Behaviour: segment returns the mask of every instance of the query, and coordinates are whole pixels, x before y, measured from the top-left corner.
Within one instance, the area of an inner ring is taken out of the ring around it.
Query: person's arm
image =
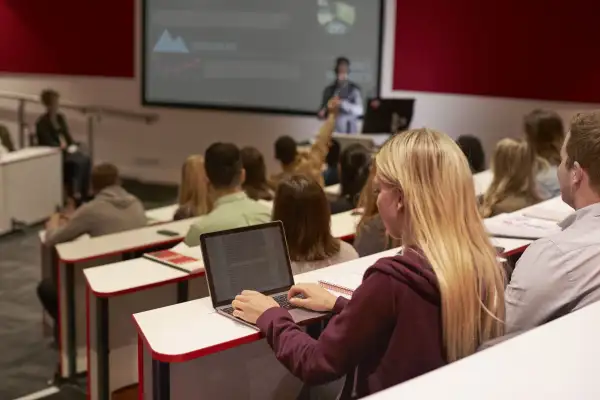
[[[340,312],[330,322],[318,340],[313,339],[300,328],[285,309],[277,307],[268,309],[257,321],[257,325],[265,335],[268,343],[273,349],[278,360],[282,363],[296,376],[308,384],[322,384],[336,379],[350,372],[361,360],[365,358],[378,342],[386,340],[385,333],[396,320],[392,290],[393,282],[383,274],[375,273],[365,280],[361,286],[355,291],[350,301],[338,298],[334,311]]]
[[[357,87],[353,87],[352,93],[351,100],[342,100],[340,105],[340,109],[346,113],[358,117],[364,115],[364,108],[362,98],[360,91]]]
[[[84,234],[89,233],[94,222],[93,218],[93,214],[89,212],[88,207],[85,205],[76,210],[65,225],[59,227],[55,226],[51,226],[47,228],[45,243],[49,246],[53,246],[57,244],[68,242],[73,240]]]
[[[562,251],[551,241],[547,239],[541,239],[531,245],[523,254],[518,262],[512,275],[511,280],[505,291],[506,317],[506,333],[516,332],[533,328],[542,324],[554,318],[562,307],[570,301],[573,284],[568,275],[569,261]]]
[[[199,227],[197,223],[193,223],[190,227],[188,231],[184,240],[185,244],[191,247],[194,246],[199,246],[200,244],[200,236],[203,232],[201,228]]]
[[[313,145],[311,147],[307,156],[307,161],[310,165],[310,167],[318,169],[318,173],[321,174],[321,168],[326,158],[329,151],[329,144],[331,141],[335,126],[336,113],[330,111],[329,115],[321,127]]]
[[[64,138],[68,146],[75,144],[75,142],[72,137],[70,133],[66,119],[63,114],[59,114],[58,117],[62,126],[62,130],[64,135]]]

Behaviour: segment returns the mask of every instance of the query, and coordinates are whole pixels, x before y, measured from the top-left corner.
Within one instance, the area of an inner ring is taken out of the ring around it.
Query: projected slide
[[[298,113],[315,113],[319,108],[323,89],[335,79],[334,60],[343,55],[351,60],[351,80],[360,86],[364,97],[376,95],[379,70],[381,14],[381,0],[144,0],[144,101],[151,104],[180,105],[193,105],[209,107],[226,107]]]

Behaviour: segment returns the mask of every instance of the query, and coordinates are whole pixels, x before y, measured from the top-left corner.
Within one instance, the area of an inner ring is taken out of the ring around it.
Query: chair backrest
[[[7,127],[4,125],[0,125],[0,144],[10,152],[12,152],[16,150],[9,132]]]

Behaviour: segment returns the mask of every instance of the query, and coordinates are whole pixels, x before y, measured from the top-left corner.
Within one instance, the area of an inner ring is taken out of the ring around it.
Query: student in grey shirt
[[[560,223],[562,231],[549,237],[536,241],[525,252],[517,264],[505,294],[506,308],[506,334],[533,328],[597,301],[600,300],[600,111],[579,114],[572,120],[570,130],[561,149],[561,161],[557,173],[560,184],[562,199],[577,211]]]

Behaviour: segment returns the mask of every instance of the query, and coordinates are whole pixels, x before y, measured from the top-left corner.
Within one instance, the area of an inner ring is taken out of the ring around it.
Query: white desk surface
[[[161,223],[174,221],[173,220],[174,215],[178,208],[178,204],[174,204],[167,206],[148,210],[145,214],[149,221],[149,223]]]
[[[360,214],[353,215],[356,211],[349,211],[341,213],[335,214],[331,216],[331,232],[333,237],[342,239],[351,237],[355,235],[357,225],[360,220],[361,216]]]
[[[144,227],[139,229],[133,230],[91,238],[89,240],[68,242],[56,246],[59,258],[62,262],[78,262],[134,250],[149,246],[178,241],[184,237],[190,226],[198,218],[191,218],[164,224]],[[160,230],[167,230],[177,232],[179,236],[167,236],[156,233]]]
[[[60,149],[52,147],[27,147],[29,148],[20,149],[13,152],[7,153],[0,156],[0,165],[7,164],[24,160],[31,158],[49,155],[60,153]]]
[[[138,326],[138,330],[143,336],[156,359],[167,362],[180,362],[217,352],[259,339],[257,331],[253,329],[215,313],[210,298],[196,300],[163,308],[135,314],[134,318]],[[399,249],[392,249],[383,252],[336,265],[294,276],[296,283],[316,282],[320,280],[332,280],[337,276],[347,274],[363,274],[365,270],[381,258],[391,256],[397,253]],[[492,239],[494,245],[505,247],[507,253],[524,247],[531,241],[508,239]]]
[[[533,240],[527,239],[505,238],[500,238],[492,237],[491,239],[493,246],[503,247],[504,251],[503,255],[508,256],[522,251],[533,242]]]
[[[336,184],[334,185],[326,186],[324,189],[325,193],[331,195],[339,195],[341,191],[341,186],[340,184]]]
[[[146,312],[135,314],[134,318],[138,326],[138,331],[143,335],[155,358],[167,362],[175,362],[188,360],[231,348],[241,344],[260,339],[258,331],[216,313],[212,305],[211,298],[206,298],[196,300]],[[396,254],[397,248],[385,252],[295,276],[295,282],[314,282],[345,271],[365,270],[379,258]]]
[[[475,189],[476,196],[480,196],[484,194],[487,190],[491,184],[493,179],[493,173],[490,169],[474,174],[473,177]]]
[[[144,258],[139,258],[91,268],[88,268],[83,271],[91,291],[98,297],[109,297],[136,291],[142,288],[180,279],[185,279],[191,276],[190,274]]]
[[[420,399],[469,400],[529,400],[533,399],[554,400],[574,399],[581,400],[600,400],[600,384],[598,384],[597,361],[600,357],[600,302],[587,307],[457,362],[367,398],[375,400]]]

